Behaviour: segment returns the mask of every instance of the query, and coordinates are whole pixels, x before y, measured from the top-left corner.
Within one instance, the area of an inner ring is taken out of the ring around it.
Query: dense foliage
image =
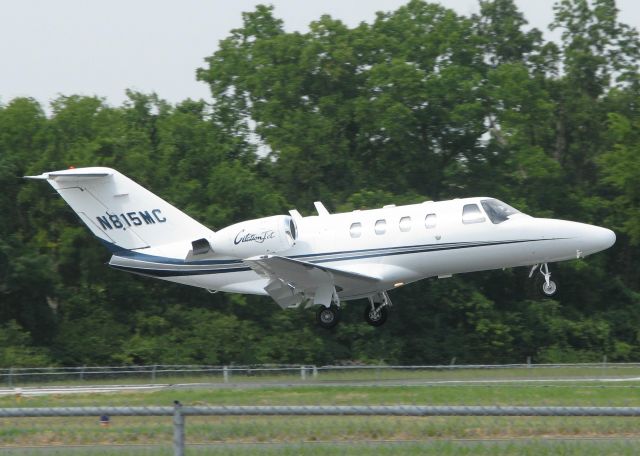
[[[481,0],[479,16],[465,17],[436,4],[413,0],[396,11],[379,14],[373,23],[350,28],[327,15],[312,23],[307,33],[287,32],[268,6],[243,15],[244,27],[232,31],[196,75],[211,88],[212,102],[186,100],[174,106],[154,95],[130,92],[128,101],[116,108],[95,97],[62,96],[52,102],[50,115],[33,99],[17,98],[0,107],[0,366],[142,363],[330,363],[351,361],[404,363],[477,362],[547,361],[640,360],[640,189],[640,80],[637,67],[640,45],[636,31],[619,22],[614,0],[560,0],[552,27],[562,30],[561,43],[546,42],[538,30],[530,30],[512,0]],[[282,311],[268,298],[217,294],[113,271],[104,265],[109,255],[46,184],[23,181],[20,176],[72,166],[113,166],[215,230],[237,221],[298,209],[309,214],[314,200],[322,200],[332,211],[483,194],[497,197],[534,216],[553,216],[611,227],[619,235],[615,247],[591,258],[552,266],[561,290],[556,300],[540,299],[525,269],[487,272],[417,283],[392,293],[395,306],[388,324],[375,330],[361,321],[363,301],[347,302],[342,325],[330,332],[315,327],[311,311]]]

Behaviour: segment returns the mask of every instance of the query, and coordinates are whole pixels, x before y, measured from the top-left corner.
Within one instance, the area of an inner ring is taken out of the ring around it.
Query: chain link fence
[[[162,366],[8,369],[0,371],[0,454],[40,455],[45,454],[157,455],[186,454],[299,455],[374,454],[565,454],[588,455],[612,454],[635,455],[640,447],[640,364],[601,363],[583,364],[551,364],[400,366],[314,366],[310,365],[250,366]],[[64,390],[79,394],[60,394]]]
[[[372,406],[184,406],[178,403],[171,407],[77,407],[55,408],[0,408],[0,418],[22,419],[47,417],[60,420],[66,431],[58,428],[61,424],[48,423],[49,429],[63,433],[76,431],[86,434],[93,446],[112,439],[118,419],[123,418],[121,432],[130,432],[136,443],[125,447],[130,454],[135,447],[135,454],[156,454],[161,450],[168,454],[169,448],[175,456],[205,452],[208,444],[211,455],[225,449],[224,454],[230,454],[243,445],[253,444],[246,454],[254,454],[258,444],[269,444],[266,450],[292,448],[301,443],[318,443],[325,447],[362,448],[363,442],[370,446],[375,442],[389,446],[392,442],[417,445],[421,440],[423,450],[436,442],[453,441],[466,443],[519,441],[526,446],[539,446],[542,437],[548,450],[579,438],[573,434],[564,434],[573,427],[580,427],[590,435],[581,437],[593,440],[599,436],[599,444],[591,447],[599,451],[613,446],[618,454],[637,454],[640,407],[555,407],[533,406],[418,406],[412,405]],[[108,449],[102,448],[106,454],[121,454],[124,448]],[[578,445],[575,454],[589,454],[589,449]],[[72,420],[90,416],[89,429],[86,422]],[[318,445],[318,451],[308,454],[324,454],[322,446]],[[65,454],[74,446],[65,446],[60,454]],[[568,417],[573,420],[571,425],[562,419]],[[55,449],[56,441],[52,440],[49,448]],[[596,428],[601,428],[598,435],[592,434]],[[147,417],[161,417],[150,422]],[[555,438],[555,444],[548,442],[548,438]],[[39,426],[35,420],[30,426]],[[405,454],[402,446],[399,454]]]

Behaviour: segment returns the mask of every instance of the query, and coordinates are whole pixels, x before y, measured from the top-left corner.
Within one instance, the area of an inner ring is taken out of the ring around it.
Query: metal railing
[[[262,379],[287,377],[293,381],[328,381],[348,378],[353,381],[362,380],[391,380],[395,378],[417,378],[436,380],[453,378],[463,371],[474,371],[474,377],[490,379],[496,371],[510,371],[519,378],[539,379],[558,374],[566,378],[579,378],[584,375],[604,377],[614,375],[621,377],[640,377],[640,363],[610,363],[605,360],[599,363],[553,364],[534,364],[530,362],[519,364],[484,364],[462,365],[455,364],[395,366],[383,365],[355,365],[333,366],[298,365],[252,365],[246,366],[172,365],[122,366],[46,367],[36,368],[10,368],[0,369],[0,384],[9,387],[23,386],[32,384],[71,383],[119,382],[128,381],[155,383],[172,381],[203,379],[211,383],[226,383]]]
[[[640,417],[640,407],[603,407],[553,406],[427,406],[409,405],[377,406],[329,406],[325,405],[285,406],[182,406],[177,400],[173,407],[76,407],[54,408],[0,408],[0,418],[53,417],[122,416],[173,416],[173,447],[175,456],[185,456],[185,416],[350,416],[395,416],[418,417],[434,416],[527,417]]]

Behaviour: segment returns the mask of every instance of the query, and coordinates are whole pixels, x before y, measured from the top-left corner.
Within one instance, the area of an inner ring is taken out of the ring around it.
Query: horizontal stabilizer
[[[67,181],[91,180],[108,176],[112,173],[97,170],[92,172],[85,169],[71,169],[67,170],[45,173],[35,176],[24,176],[24,178],[29,179],[49,180],[53,180],[58,182]]]

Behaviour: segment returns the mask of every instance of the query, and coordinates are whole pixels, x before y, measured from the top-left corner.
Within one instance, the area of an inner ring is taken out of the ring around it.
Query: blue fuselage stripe
[[[250,271],[241,260],[207,260],[187,262],[177,259],[147,255],[129,251],[125,256],[120,253],[114,256],[150,263],[146,265],[122,265],[112,264],[111,266],[117,269],[149,276],[160,277],[189,276],[217,274]],[[528,242],[535,242],[556,239],[529,239],[523,240],[453,243],[445,244],[431,244],[388,248],[355,250],[290,256],[289,258],[304,260],[317,264],[323,263],[402,255],[491,246],[514,244]],[[153,263],[165,265],[179,265],[185,267],[177,269],[161,269],[153,267]],[[193,269],[188,266],[218,266],[217,268]]]

